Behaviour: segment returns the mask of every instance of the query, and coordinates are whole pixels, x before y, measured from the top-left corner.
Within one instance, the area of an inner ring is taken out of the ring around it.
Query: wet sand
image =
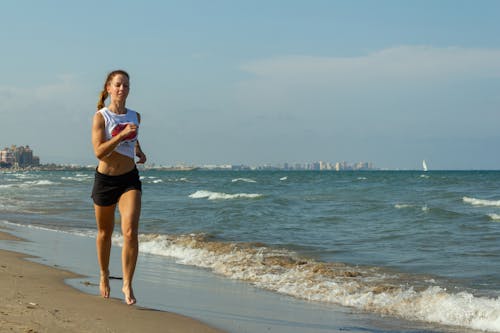
[[[0,332],[141,332],[191,332],[210,333],[223,332],[190,318],[167,312],[126,305],[122,300],[114,299],[104,299],[99,296],[87,294],[75,289],[64,283],[65,279],[79,277],[73,273],[33,262],[25,259],[27,255],[8,251],[0,250]],[[0,240],[16,240],[16,237],[0,232]]]

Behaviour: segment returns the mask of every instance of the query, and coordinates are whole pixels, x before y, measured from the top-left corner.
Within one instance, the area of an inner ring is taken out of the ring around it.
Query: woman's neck
[[[109,110],[117,114],[124,114],[127,112],[125,107],[125,103],[118,103],[111,101],[111,102],[108,107]]]

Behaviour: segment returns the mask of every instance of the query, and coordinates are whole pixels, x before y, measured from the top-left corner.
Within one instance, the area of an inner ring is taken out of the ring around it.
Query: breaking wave
[[[209,200],[228,200],[233,199],[248,198],[253,199],[262,197],[262,194],[251,194],[243,193],[231,194],[216,192],[207,191],[203,190],[199,190],[189,196],[190,198],[199,199],[205,198]]]
[[[437,285],[434,279],[385,271],[381,268],[351,266],[340,263],[325,263],[302,257],[288,250],[271,248],[259,243],[229,243],[213,241],[203,234],[196,234],[176,236],[153,234],[142,234],[139,239],[141,252],[176,258],[177,263],[206,268],[217,274],[233,279],[248,282],[258,287],[310,301],[333,303],[358,309],[413,320],[490,331],[500,331],[500,300],[496,298],[478,297],[467,291],[452,293],[442,286]],[[121,246],[122,238],[116,235],[114,242]]]
[[[491,206],[500,207],[500,200],[491,200],[479,199],[467,197],[463,197],[463,201],[466,203],[468,203],[477,206]]]
[[[169,183],[184,182],[189,182],[189,181],[186,177],[176,178],[161,178],[153,176],[141,176],[140,179],[143,183],[154,184],[159,184],[167,182]]]
[[[49,180],[37,180],[35,181],[28,181],[21,183],[4,184],[0,185],[0,188],[27,188],[35,186],[48,186],[58,184]]]
[[[89,181],[93,179],[93,175],[87,174],[81,174],[79,173],[73,176],[69,176],[61,177],[61,180],[68,181],[84,182]]]
[[[252,179],[246,178],[235,178],[237,179],[232,179],[232,182],[241,182],[252,183],[256,183],[256,181]]]
[[[402,209],[415,207],[413,205],[407,204],[396,204],[393,206],[397,209]]]
[[[500,221],[500,214],[496,214],[492,213],[493,214],[488,214],[489,218],[492,220],[496,221]]]

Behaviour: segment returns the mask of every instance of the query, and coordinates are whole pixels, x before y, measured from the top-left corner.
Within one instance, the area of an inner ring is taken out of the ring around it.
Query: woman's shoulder
[[[132,109],[128,108],[126,108],[128,114],[128,112],[129,112],[133,114],[138,114],[140,113]]]
[[[127,108],[127,114],[129,114],[134,117],[136,117],[140,122],[140,117],[141,117],[140,113],[134,110]]]
[[[109,118],[109,110],[105,107],[102,108],[96,111],[94,115],[94,119],[101,119],[106,120],[104,119]]]
[[[106,107],[104,107],[96,111],[95,116],[100,115],[104,117],[105,115],[109,113],[109,109]]]
[[[106,120],[104,114],[98,111],[93,115],[93,123],[96,125],[100,126],[104,124]]]

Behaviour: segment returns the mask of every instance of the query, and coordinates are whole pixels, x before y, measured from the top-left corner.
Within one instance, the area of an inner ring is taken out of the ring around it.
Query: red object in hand
[[[113,129],[111,133],[113,137],[114,137],[124,130],[129,123],[118,123]],[[124,140],[132,140],[136,138],[137,136],[137,131],[135,131],[131,133],[126,137],[125,136]]]

